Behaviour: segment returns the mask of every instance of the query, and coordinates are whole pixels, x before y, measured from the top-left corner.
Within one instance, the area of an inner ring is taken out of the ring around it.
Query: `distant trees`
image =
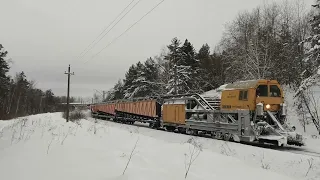
[[[9,68],[7,56],[8,52],[4,50],[4,48],[0,43],[0,107],[0,120],[6,119],[33,114],[56,111],[58,106],[58,99],[54,95],[51,90],[42,91],[34,86],[34,82],[28,80],[24,72],[17,73],[13,78],[7,75]]]
[[[308,17],[304,5],[299,1],[290,2],[284,1],[280,3],[265,4],[255,9],[251,12],[246,12],[240,13],[238,17],[231,23],[227,27],[225,34],[221,42],[221,46],[223,50],[222,56],[227,66],[227,82],[239,80],[265,78],[276,79],[283,84],[289,84],[297,86],[300,80],[299,76],[303,71],[301,59],[304,53],[303,48],[298,44],[307,36],[308,26],[307,21]]]

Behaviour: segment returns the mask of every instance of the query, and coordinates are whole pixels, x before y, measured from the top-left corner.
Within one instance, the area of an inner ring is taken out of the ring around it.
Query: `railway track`
[[[279,151],[288,152],[296,154],[306,155],[316,157],[320,157],[320,149],[319,152],[311,150],[306,149],[303,147],[297,147],[288,145],[288,146],[283,147],[279,147],[267,144],[250,143],[242,142],[241,144],[249,145],[262,148],[270,149]]]
[[[319,157],[320,159],[320,152],[318,152],[302,148],[289,147],[285,147],[287,148],[281,150],[280,148],[280,151],[292,152],[291,153],[306,155],[315,157]]]
[[[228,141],[231,143],[235,143],[245,145],[262,148],[266,149],[270,149],[278,151],[288,152],[296,154],[312,156],[313,157],[319,157],[320,159],[320,149],[317,153],[317,151],[310,150],[303,147],[290,146],[290,145],[283,147],[281,147],[269,144],[254,143],[244,142],[238,142]],[[144,123],[137,123],[131,124],[121,123],[110,120],[105,120],[99,119],[102,121],[107,121],[119,124],[124,124],[130,126],[140,127],[148,129],[161,131],[168,132],[170,133],[170,131],[166,131],[165,129],[153,129]],[[211,136],[207,135],[196,135],[184,134],[175,131],[171,133],[174,133],[187,136],[193,136],[200,137],[208,139],[217,140],[222,140],[220,139],[216,139]]]

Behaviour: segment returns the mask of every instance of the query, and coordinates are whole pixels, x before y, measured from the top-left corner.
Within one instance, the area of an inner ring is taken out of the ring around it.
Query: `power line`
[[[106,46],[100,51],[93,56],[92,56],[91,60],[92,59],[99,54],[105,49],[113,43],[127,32],[134,26],[138,23],[145,17],[149,14],[155,9],[162,3],[165,1],[163,0],[156,5],[149,11],[144,15],[137,21],[124,31],[124,32],[114,39]],[[90,60],[85,61],[87,62]]]
[[[138,3],[142,0],[140,0],[136,2],[133,7],[130,8],[129,11],[126,12],[116,23],[117,24],[115,24],[111,27],[112,28],[108,30],[95,44],[94,42],[94,45],[85,52],[82,56],[82,57],[86,55],[92,48],[96,46],[96,44],[100,42],[115,26],[130,12],[131,12],[132,9],[137,5],[138,5]],[[126,7],[130,6],[130,5],[134,0],[133,1]],[[102,34],[104,33],[102,32],[98,37]],[[120,15],[123,13],[118,14]],[[111,23],[112,24],[114,21]]]
[[[110,23],[109,24],[96,38],[96,39],[87,46],[85,50],[80,53],[81,56],[98,38],[100,36],[108,29],[111,25],[112,24],[114,23],[117,18],[118,20],[118,18],[131,4],[136,0],[132,0],[129,4],[129,5],[126,6],[118,15],[114,20]]]

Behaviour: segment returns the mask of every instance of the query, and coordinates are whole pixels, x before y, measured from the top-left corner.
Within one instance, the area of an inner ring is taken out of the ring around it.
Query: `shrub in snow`
[[[86,119],[86,116],[84,112],[80,110],[76,110],[69,112],[69,120],[73,122],[78,121],[82,119]],[[66,119],[67,113],[66,111],[62,113],[64,114],[62,115],[64,119]]]
[[[228,144],[228,142],[226,142],[220,146],[221,150],[220,148],[220,153],[225,155],[228,156],[235,156],[237,154],[235,150],[230,148]]]
[[[264,169],[268,169],[266,170],[270,169],[270,164],[266,162],[265,163],[265,159],[264,152],[262,153],[262,157],[260,161],[261,163],[261,167]]]
[[[192,137],[193,138],[188,139],[187,143],[189,143],[189,154],[185,153],[185,179],[187,178],[190,168],[193,163],[197,158],[202,150],[202,144]]]
[[[314,168],[314,159],[312,158],[308,159],[307,158],[308,164],[308,169],[305,176],[307,177],[309,172],[310,172],[310,170]]]

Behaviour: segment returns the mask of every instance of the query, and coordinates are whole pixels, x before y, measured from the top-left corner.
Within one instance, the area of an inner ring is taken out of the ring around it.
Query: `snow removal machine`
[[[229,141],[265,144],[272,144],[278,146],[295,145],[300,146],[304,145],[303,136],[299,133],[295,132],[294,127],[290,127],[287,123],[286,117],[287,113],[283,92],[279,83],[275,80],[255,80],[241,81],[223,85],[217,89],[201,94],[185,94],[143,98],[127,100],[120,100],[96,104],[91,105],[92,117],[105,118],[124,123],[132,124],[136,121],[145,123],[149,123],[149,127],[156,129],[164,129],[168,131],[176,131],[180,133],[195,135],[208,135],[214,138]]]

